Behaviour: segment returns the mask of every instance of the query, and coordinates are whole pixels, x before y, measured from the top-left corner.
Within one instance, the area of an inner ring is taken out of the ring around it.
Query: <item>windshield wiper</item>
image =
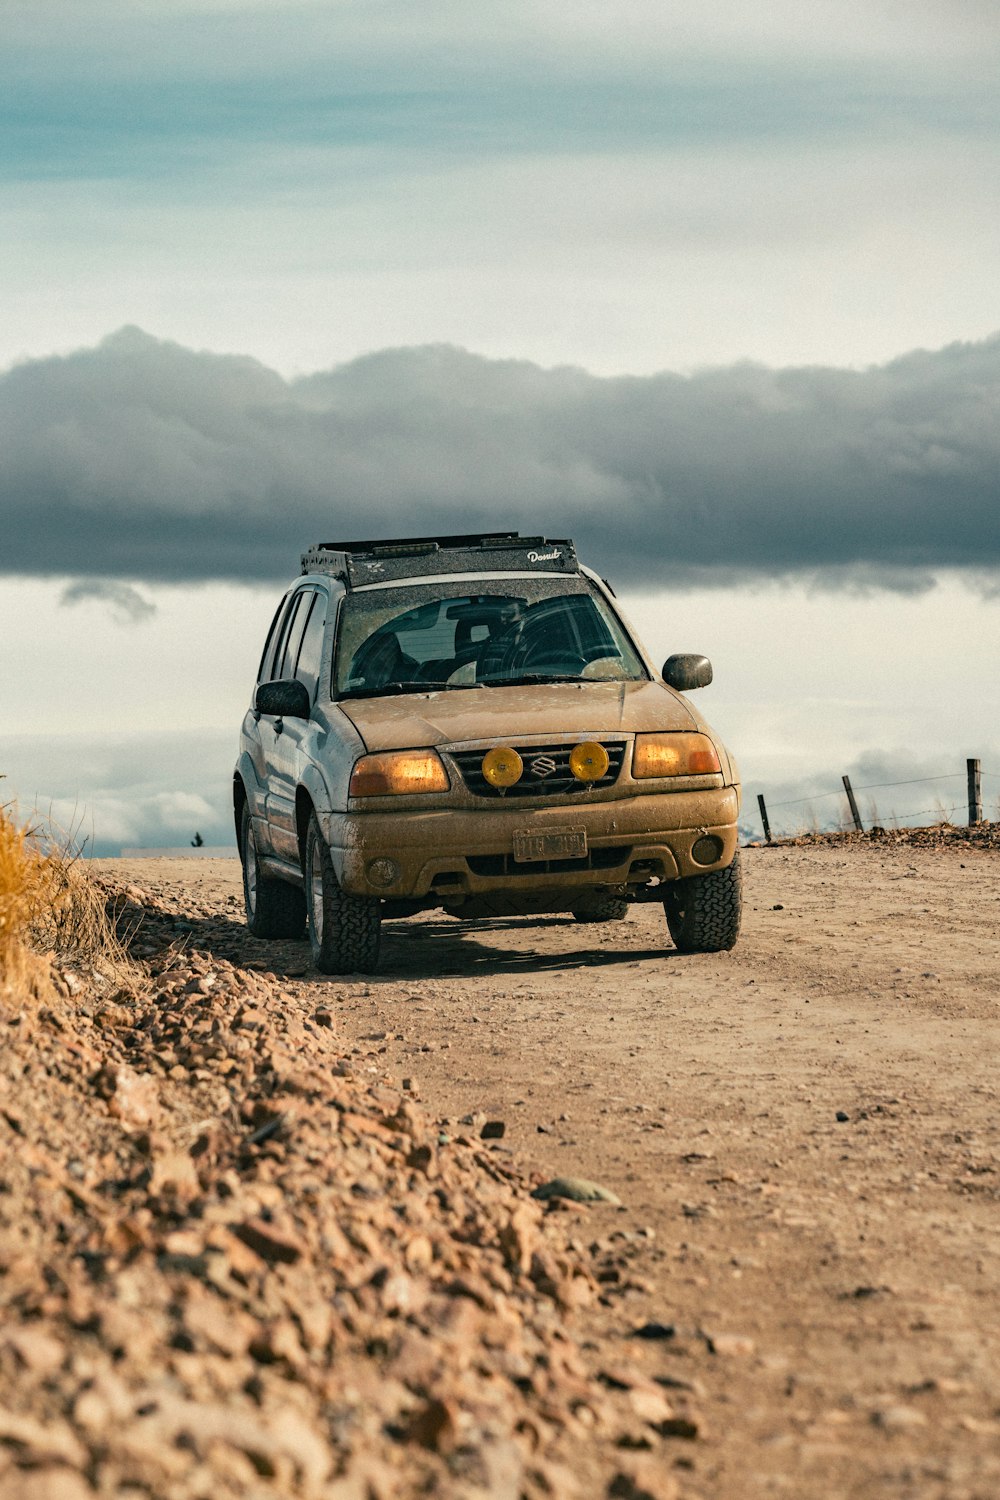
[[[364,698],[426,692],[427,684],[414,683],[390,682],[377,687],[348,689],[340,693],[338,701],[349,699]]]
[[[465,690],[483,687],[483,683],[476,682],[472,683],[398,682],[391,682],[377,688],[362,688],[348,689],[340,693],[338,701],[354,699],[406,694],[429,694],[447,690]]]
[[[488,678],[483,680],[483,685],[490,686],[528,685],[554,683],[577,682],[585,680],[574,674],[526,673],[510,677],[498,678]]]

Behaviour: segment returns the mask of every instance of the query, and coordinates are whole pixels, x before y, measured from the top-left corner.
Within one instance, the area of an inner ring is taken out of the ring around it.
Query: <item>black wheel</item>
[[[729,950],[735,945],[740,927],[742,895],[739,855],[737,851],[731,864],[725,869],[670,882],[664,897],[664,908],[670,935],[677,949],[682,952],[715,952]]]
[[[380,943],[381,903],[378,898],[360,897],[345,893],[339,885],[326,842],[313,813],[308,827],[305,866],[307,925],[314,963],[324,973],[372,973],[376,967]]]
[[[600,896],[572,908],[572,915],[576,921],[583,923],[596,923],[622,920],[628,912],[629,903],[623,898],[611,896]]]
[[[241,849],[244,898],[247,926],[253,935],[260,938],[302,938],[306,923],[305,901],[303,891],[292,884],[266,876],[260,870],[252,820],[248,804],[244,805],[241,827]]]

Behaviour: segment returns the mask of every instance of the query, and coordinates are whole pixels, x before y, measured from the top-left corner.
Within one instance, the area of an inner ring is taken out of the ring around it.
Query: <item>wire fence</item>
[[[978,759],[967,759],[964,770],[853,786],[847,774],[842,777],[842,787],[795,798],[771,801],[757,793],[759,821],[767,841],[809,832],[864,831],[865,820],[857,802],[857,795],[949,782],[965,782],[966,796],[957,802],[938,798],[933,806],[899,811],[894,805],[882,812],[875,797],[868,797],[868,826],[918,826],[917,820],[928,817],[936,824],[951,823],[957,813],[960,821],[974,824],[983,820],[983,782],[991,782],[996,790],[996,812],[1000,817],[1000,770],[984,769]],[[772,812],[796,807],[809,810],[803,815],[782,818],[776,828]],[[839,815],[827,807],[831,798],[839,800],[842,810]],[[953,788],[946,789],[954,796]]]

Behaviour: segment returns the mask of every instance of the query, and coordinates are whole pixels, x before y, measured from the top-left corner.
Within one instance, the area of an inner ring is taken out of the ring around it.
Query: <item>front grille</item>
[[[467,788],[476,796],[495,798],[578,794],[589,790],[609,787],[617,781],[625,755],[626,741],[601,742],[609,757],[609,769],[599,781],[583,783],[574,776],[569,765],[570,753],[581,740],[551,745],[514,746],[524,763],[523,775],[516,784],[505,789],[495,788],[483,776],[481,766],[486,749],[454,751],[448,752],[457,765]]]

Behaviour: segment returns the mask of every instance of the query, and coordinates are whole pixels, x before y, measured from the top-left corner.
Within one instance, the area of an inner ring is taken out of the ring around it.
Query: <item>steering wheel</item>
[[[552,669],[553,675],[580,676],[586,665],[586,658],[578,653],[571,653],[564,650],[539,650],[535,652],[529,651],[518,665],[516,671],[541,671]]]

